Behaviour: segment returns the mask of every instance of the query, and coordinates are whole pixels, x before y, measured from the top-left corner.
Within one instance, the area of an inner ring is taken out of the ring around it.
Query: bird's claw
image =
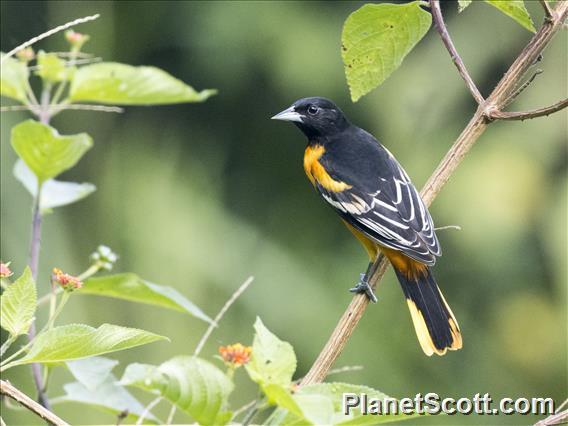
[[[372,303],[377,303],[378,300],[372,289],[368,283],[365,278],[365,274],[361,274],[361,281],[354,287],[348,290],[351,291],[349,292],[360,294],[366,294],[366,295]]]

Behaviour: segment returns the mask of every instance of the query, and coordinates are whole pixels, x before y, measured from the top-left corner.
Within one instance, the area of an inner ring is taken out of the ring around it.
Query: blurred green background
[[[367,265],[366,254],[310,186],[301,168],[305,139],[293,126],[268,119],[298,98],[317,95],[333,98],[353,121],[379,138],[398,158],[420,188],[475,111],[475,105],[433,28],[386,83],[354,105],[349,98],[339,51],[342,23],[362,2],[70,2],[1,2],[1,48],[3,52],[46,30],[78,17],[100,13],[98,21],[75,28],[93,37],[84,50],[113,61],[160,67],[197,88],[218,88],[219,94],[202,104],[127,108],[123,115],[77,111],[64,112],[51,122],[63,135],[86,131],[94,138],[95,146],[63,179],[93,182],[99,189],[86,200],[58,210],[44,219],[39,290],[47,293],[49,272],[54,265],[75,274],[87,267],[89,255],[98,244],[107,244],[121,256],[115,271],[133,271],[150,281],[176,287],[212,317],[249,274],[256,280],[225,317],[201,354],[210,358],[220,344],[251,343],[254,318],[258,315],[275,334],[293,344],[299,361],[297,376],[305,375],[352,296],[347,291]],[[420,350],[404,300],[391,270],[378,290],[379,303],[369,307],[336,366],[363,365],[364,370],[330,378],[374,387],[399,398],[430,392],[457,398],[487,392],[494,398],[550,396],[559,402],[567,397],[567,144],[567,113],[563,111],[545,119],[491,124],[430,209],[437,226],[460,225],[463,231],[438,231],[444,253],[434,273],[460,323],[464,338],[464,350],[441,357],[426,358]],[[142,328],[171,337],[172,343],[157,343],[116,354],[118,377],[129,362],[160,363],[175,355],[192,353],[207,324],[175,312],[103,298],[74,295],[58,323],[84,322],[95,326],[105,322]],[[487,95],[532,35],[488,4],[474,4],[458,17],[456,2],[444,2],[444,13],[455,42],[482,93]],[[1,255],[19,275],[26,263],[30,232],[31,198],[10,173],[16,157],[9,143],[10,128],[26,117],[24,113],[2,113],[1,142]],[[565,32],[555,39],[538,65],[544,71],[511,108],[522,110],[548,105],[567,95],[568,43]],[[502,416],[447,416],[414,420],[407,424],[533,424],[538,417]],[[114,423],[115,418],[90,407],[70,404],[56,406],[57,413],[73,424]],[[256,390],[240,370],[232,403],[235,408],[254,398]],[[25,412],[4,409],[2,415],[8,424],[38,424],[37,418]],[[5,375],[24,390],[33,393],[27,367]],[[58,396],[71,376],[60,368],[50,385],[49,396]],[[34,46],[48,50],[66,50],[62,33]],[[526,2],[538,27],[544,18],[537,2]],[[144,402],[148,396],[133,391]]]

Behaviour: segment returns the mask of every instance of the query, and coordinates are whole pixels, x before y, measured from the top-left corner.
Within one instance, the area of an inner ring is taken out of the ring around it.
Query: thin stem
[[[529,111],[521,112],[512,112],[494,111],[489,113],[489,118],[499,120],[523,120],[546,116],[561,110],[568,106],[568,98],[553,105],[546,107]]]
[[[426,205],[430,205],[460,164],[468,152],[488,126],[487,110],[500,110],[507,96],[549,43],[553,37],[562,27],[564,21],[568,15],[568,1],[558,2],[554,13],[554,19],[544,23],[528,44],[518,56],[488,98],[485,104],[479,107],[467,125],[428,180],[420,193]],[[363,314],[369,302],[365,295],[355,295],[308,373],[301,384],[303,385],[320,382],[324,379],[335,361],[341,353]],[[379,265],[370,280],[371,287],[375,288],[387,269],[388,262],[381,254],[374,264]]]
[[[38,190],[34,200],[34,204],[32,222],[32,233],[30,249],[30,256],[29,265],[35,282],[37,283],[39,260],[39,254],[41,238],[41,229],[42,217],[40,207],[41,192],[42,188],[42,183],[38,181]],[[47,409],[50,410],[50,405],[47,397],[43,389],[43,384],[41,366],[37,363],[33,363],[31,366],[32,374],[38,397],[38,402]],[[28,332],[28,343],[25,347],[32,344],[36,336],[36,332],[35,321],[33,321]],[[49,117],[47,115],[47,121],[49,121]]]
[[[151,401],[144,409],[142,413],[138,419],[136,423],[136,425],[142,425],[144,420],[148,415],[153,408],[162,400],[162,396],[158,396],[158,397]]]
[[[0,348],[0,357],[4,354],[18,337],[19,336],[12,335],[11,334]]]
[[[257,399],[255,399],[253,400],[234,411],[233,414],[231,421],[232,421],[242,413],[247,410],[248,410],[254,406],[257,402]]]
[[[166,425],[171,425],[173,421],[176,411],[177,408],[175,404],[172,404],[172,406],[169,413],[166,421]]]
[[[15,54],[19,51],[28,47],[39,41],[56,33],[76,25],[87,22],[97,19],[100,15],[96,14],[94,15],[80,18],[59,26],[41,34],[29,40],[13,49],[1,58],[0,64],[9,57],[13,56]]]
[[[0,394],[4,395],[16,401],[46,421],[56,426],[68,426],[70,425],[60,418],[48,409],[34,401],[16,388],[8,382],[0,379]]]
[[[259,402],[255,400],[255,404],[251,406],[250,410],[248,412],[244,418],[242,424],[242,426],[248,426],[252,421],[256,415],[259,411]]]
[[[506,106],[513,102],[534,80],[537,76],[544,72],[540,69],[537,69],[528,81],[527,81],[523,84],[517,89],[509,96],[507,98],[503,103],[503,106]]]
[[[34,280],[37,282],[39,260],[39,254],[41,239],[41,231],[42,217],[40,207],[40,203],[42,187],[42,183],[38,183],[38,190],[34,200],[32,223],[32,233],[29,258],[29,264]]]
[[[553,14],[551,9],[546,0],[539,0],[539,1],[542,6],[544,10],[545,16],[549,19],[553,17]]]
[[[469,90],[476,101],[480,105],[484,103],[484,99],[468,72],[462,60],[455,47],[446,27],[440,7],[440,3],[439,0],[430,0],[429,2],[431,9],[434,24],[440,35],[445,46],[450,54],[452,60],[457,68],[459,73],[464,80]]]
[[[79,110],[90,111],[107,112],[120,113],[124,112],[124,109],[119,107],[113,106],[96,105],[84,104],[71,104],[62,103],[58,104],[51,104],[47,106],[52,108],[52,116],[64,110]],[[0,112],[9,112],[30,110],[31,108],[27,106],[21,105],[12,105],[10,106],[4,106],[0,107]]]
[[[221,309],[200,340],[195,350],[194,355],[197,356],[200,352],[205,344],[207,340],[226,312],[230,307],[236,300],[248,287],[253,281],[254,277],[251,276],[239,287],[227,301]]]

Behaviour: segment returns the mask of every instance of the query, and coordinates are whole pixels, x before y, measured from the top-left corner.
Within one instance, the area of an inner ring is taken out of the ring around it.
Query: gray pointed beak
[[[271,119],[278,120],[287,121],[298,122],[302,122],[302,116],[300,113],[296,112],[293,106],[271,117]]]

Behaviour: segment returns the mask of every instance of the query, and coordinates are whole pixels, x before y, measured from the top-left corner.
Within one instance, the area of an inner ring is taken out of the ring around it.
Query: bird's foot
[[[360,294],[366,294],[366,295],[372,303],[377,303],[378,300],[372,289],[366,279],[366,278],[365,274],[361,274],[361,279],[359,283],[354,287],[348,290],[351,291],[349,292]]]

